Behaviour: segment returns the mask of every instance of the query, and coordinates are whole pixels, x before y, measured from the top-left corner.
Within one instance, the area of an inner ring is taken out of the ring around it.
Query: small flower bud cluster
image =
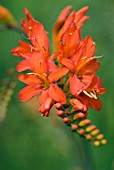
[[[98,128],[94,125],[91,125],[91,121],[90,120],[85,118],[85,114],[81,112],[75,112],[75,110],[72,114],[70,111],[68,113],[68,110],[71,110],[71,108],[67,106],[68,107],[64,106],[66,105],[62,106],[58,103],[56,104],[55,105],[55,106],[57,110],[58,116],[62,118],[63,121],[66,125],[71,127],[72,131],[77,133],[78,134],[82,137],[83,137],[88,141],[92,141],[92,142],[94,146],[98,146],[103,145],[107,143],[106,139],[105,139],[103,134],[101,134],[99,129],[96,129]],[[67,107],[67,110],[66,109]]]
[[[10,80],[10,81],[6,79],[5,78],[2,82],[2,86],[0,88],[0,122],[1,122],[5,119],[9,103],[10,103],[12,95],[13,95],[14,89],[16,85],[16,83],[15,82]]]

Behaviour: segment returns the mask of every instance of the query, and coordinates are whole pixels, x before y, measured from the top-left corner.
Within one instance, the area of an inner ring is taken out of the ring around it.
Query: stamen
[[[30,30],[33,28],[30,26],[29,29]]]
[[[38,49],[30,45],[31,50],[31,54],[33,50],[38,50]]]
[[[72,33],[69,33],[69,35],[72,35]]]
[[[88,97],[93,98],[93,96],[91,96],[88,92],[84,90],[83,93],[88,96]]]
[[[94,94],[91,92],[90,91],[91,96],[95,99],[97,99],[97,98],[96,94]]]
[[[98,90],[97,88],[96,92],[100,92],[99,88]]]
[[[60,41],[63,46],[66,46],[65,42],[64,42],[62,38]]]
[[[37,73],[27,73],[25,74],[32,75],[37,75]]]
[[[88,59],[91,60],[101,58],[103,57],[103,55],[101,56],[94,56]]]
[[[83,60],[87,58],[88,57],[86,56],[81,59]]]
[[[44,50],[45,52],[46,50],[46,49],[43,45],[42,47]]]
[[[22,32],[22,36],[28,40],[30,40],[30,38],[25,36]]]
[[[47,76],[47,74],[45,73],[43,73],[46,78]]]

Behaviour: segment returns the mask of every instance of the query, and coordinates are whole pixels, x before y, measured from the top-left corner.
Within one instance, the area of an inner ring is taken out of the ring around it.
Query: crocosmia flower
[[[27,85],[19,92],[19,98],[22,102],[26,102],[33,98],[34,96],[38,95],[40,107],[39,110],[42,116],[49,116],[50,110],[53,105],[57,109],[57,113],[63,120],[63,122],[70,126],[73,132],[77,132],[79,135],[84,137],[88,140],[92,140],[94,145],[98,146],[106,143],[104,137],[96,127],[95,125],[91,125],[91,121],[87,119],[89,107],[91,107],[97,111],[101,110],[102,103],[98,96],[102,94],[106,91],[104,87],[100,78],[96,74],[100,66],[100,62],[96,60],[103,56],[95,56],[95,50],[96,46],[94,40],[89,36],[87,36],[83,39],[81,39],[81,31],[82,27],[85,22],[89,17],[85,15],[89,8],[88,6],[85,7],[76,12],[77,11],[70,12],[73,7],[69,6],[62,11],[57,20],[53,28],[53,51],[57,51],[50,55],[50,46],[48,36],[43,24],[35,20],[26,8],[24,11],[26,16],[26,20],[22,19],[22,28],[27,37],[30,42],[25,42],[19,41],[19,46],[15,48],[11,52],[12,54],[21,57],[22,61],[18,63],[16,68],[18,72],[22,72],[27,70],[27,72],[22,74],[18,75],[18,79]]]
[[[65,68],[58,68],[54,63],[52,64],[51,58],[54,59],[52,58],[58,54],[53,54],[53,56],[49,58],[49,42],[46,31],[45,30],[42,24],[34,20],[30,14],[25,8],[25,12],[27,19],[27,21],[22,20],[22,27],[28,36],[31,42],[31,44],[23,42],[19,42],[20,46],[12,50],[12,54],[17,55],[23,58],[24,58],[17,66],[17,71],[21,72],[22,71],[27,70],[31,70],[32,72],[26,74],[22,74],[18,76],[19,80],[23,82],[28,85],[23,89],[20,91],[19,95],[19,99],[23,102],[25,102],[29,100],[33,97],[39,94],[41,94],[39,101],[41,106],[39,110],[40,110],[42,114],[48,116],[49,112],[50,109],[54,102],[55,101],[65,105],[66,101],[66,97],[62,90],[55,84],[53,83],[57,81],[68,72],[68,69],[64,67]],[[52,68],[49,67],[51,66]]]

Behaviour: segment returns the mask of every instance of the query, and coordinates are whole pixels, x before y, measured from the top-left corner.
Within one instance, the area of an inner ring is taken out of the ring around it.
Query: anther
[[[88,92],[84,90],[83,93],[88,96],[88,97],[93,98],[93,96],[91,96]]]
[[[69,35],[72,35],[72,33],[69,33]]]
[[[65,42],[64,42],[62,38],[60,41],[63,46],[66,46]]]
[[[97,97],[95,93],[93,94],[91,91],[90,94],[94,99],[97,99]]]
[[[94,56],[88,59],[91,60],[101,58],[103,57],[103,55],[101,56]]]
[[[27,38],[22,32],[22,36],[26,39],[31,40],[28,36]]]
[[[86,56],[81,59],[83,60],[87,58],[88,57]]]
[[[33,28],[30,26],[29,29],[30,30]]]
[[[32,54],[33,50],[34,50],[38,51],[39,50],[31,45],[30,44],[31,52]]]
[[[46,49],[43,45],[42,47],[44,50],[45,52],[46,50]]]
[[[47,74],[45,73],[43,73],[46,78],[47,76]]]

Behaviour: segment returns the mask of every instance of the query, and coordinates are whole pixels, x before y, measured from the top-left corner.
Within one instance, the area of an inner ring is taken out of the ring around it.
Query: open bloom
[[[89,18],[90,17],[86,16],[85,15],[89,8],[88,6],[83,7],[83,8],[76,12],[76,11],[71,12],[71,14],[69,14],[72,8],[72,6],[67,6],[60,14],[53,28],[53,41],[54,49],[55,51],[59,50],[59,45],[61,38],[67,29],[70,29],[68,28],[72,25],[74,25],[79,29],[83,26],[84,22],[88,20]]]
[[[70,89],[71,93],[77,97],[77,99],[78,99],[87,107],[89,106],[93,108],[94,109],[99,111],[101,109],[102,105],[102,104],[99,98],[98,99],[98,95],[100,95],[106,92],[106,91],[103,86],[101,80],[97,76],[93,75],[92,74],[89,78],[89,80],[87,83],[87,78],[85,82],[80,81],[76,75],[74,75],[70,82]]]
[[[51,107],[54,103],[55,101],[61,103],[61,104],[65,104],[66,102],[66,98],[62,90],[55,84],[53,83],[55,82],[68,72],[69,71],[65,68],[59,68],[54,71],[50,73],[48,69],[48,66],[45,60],[43,59],[39,59],[39,61],[36,61],[39,63],[39,67],[36,68],[37,71],[35,72],[30,73],[26,74],[22,74],[18,76],[19,80],[27,84],[28,85],[19,92],[19,99],[23,102],[25,102],[29,100],[33,97],[39,94],[41,94],[40,98],[39,96],[40,107],[39,111],[44,115],[48,116],[49,112],[49,111]],[[34,62],[34,67],[36,67],[35,63]]]
[[[78,30],[73,26],[70,27],[65,33],[62,38],[64,43],[65,44],[61,44],[61,56],[60,61],[62,65],[66,66],[66,68],[68,68],[71,73],[69,77],[70,87],[70,92],[78,98],[81,99],[82,102],[85,103],[86,107],[90,106],[94,108],[96,110],[100,110],[100,109],[102,106],[100,99],[96,98],[99,94],[103,94],[105,91],[105,89],[104,89],[100,79],[96,76],[95,75],[96,72],[100,66],[100,63],[96,61],[96,58],[100,58],[102,56],[94,56],[95,52],[95,44],[90,36],[87,36],[84,40],[80,40],[80,34]],[[100,89],[99,87],[100,85]]]
[[[40,105],[40,109],[39,109],[42,114],[48,116],[49,112],[49,111],[51,107],[55,101],[65,105],[66,101],[66,98],[62,90],[55,84],[53,84],[57,81],[68,72],[68,68],[59,68],[54,64],[53,59],[59,54],[57,53],[53,54],[50,58],[49,55],[49,42],[46,31],[45,30],[42,24],[34,20],[30,14],[25,8],[25,12],[27,19],[27,21],[22,20],[22,26],[24,30],[28,36],[31,42],[31,44],[24,42],[20,41],[20,46],[15,48],[12,50],[12,54],[16,55],[22,58],[24,58],[17,66],[17,71],[20,72],[27,70],[31,70],[32,72],[26,74],[22,74],[18,76],[19,80],[23,82],[28,85],[23,89],[20,91],[19,95],[19,99],[24,102],[28,101],[29,100],[33,97],[39,94],[41,94],[40,98],[39,99]]]

